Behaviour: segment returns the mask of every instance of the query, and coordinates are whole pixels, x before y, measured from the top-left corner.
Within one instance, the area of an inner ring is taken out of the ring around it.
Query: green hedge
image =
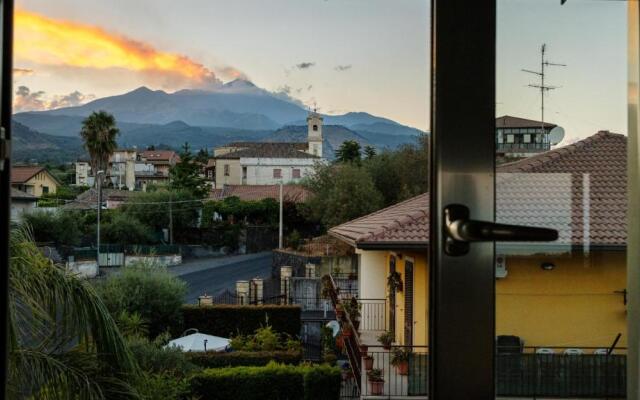
[[[180,328],[174,330],[174,334],[181,334],[185,329],[196,328],[202,333],[224,337],[228,337],[239,334],[252,334],[262,326],[271,325],[276,332],[288,334],[295,337],[299,335],[301,330],[301,310],[299,306],[281,305],[246,306],[226,305],[201,306],[193,305],[184,305],[182,308],[184,324]]]
[[[190,379],[191,393],[203,400],[224,400],[236,398],[246,400],[327,400],[339,399],[340,394],[341,376],[339,368],[326,365],[318,366],[311,366],[307,365],[295,366],[271,363],[263,367],[241,367],[209,369],[197,374]]]
[[[199,366],[206,368],[233,367],[240,366],[265,366],[271,361],[275,361],[279,363],[296,365],[300,363],[302,359],[302,355],[300,351],[295,352],[287,351],[259,351],[255,352],[247,351],[235,351],[233,352],[223,352],[219,353],[213,352],[198,352],[186,353],[191,362]]]

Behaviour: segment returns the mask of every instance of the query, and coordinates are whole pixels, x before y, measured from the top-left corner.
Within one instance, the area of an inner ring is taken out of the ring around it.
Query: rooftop
[[[42,171],[46,171],[45,167],[37,166],[11,166],[11,183],[15,184],[24,183],[30,180],[34,176]]]
[[[626,160],[627,138],[623,135],[602,131],[590,137],[570,145],[519,161],[497,167],[496,190],[496,220],[503,223],[534,226],[550,227],[559,231],[559,238],[556,244],[576,246],[626,246],[626,194]],[[423,194],[413,198],[330,229],[329,234],[359,248],[389,248],[424,246],[428,245],[428,194]]]
[[[84,210],[95,209],[97,208],[98,194],[96,188],[91,188],[80,194],[75,200],[74,200],[62,206],[63,209],[74,210]],[[102,189],[102,201],[113,200],[117,201],[125,200],[134,195],[136,192],[126,190],[108,189]]]
[[[307,153],[308,143],[282,142],[238,142],[230,144],[224,147],[237,147],[238,150],[215,157],[218,159],[227,159],[252,158],[310,158],[317,159],[321,157]]]
[[[213,189],[209,197],[214,200],[222,200],[229,197],[237,197],[244,201],[256,201],[268,198],[279,200],[279,185],[225,185],[222,189]],[[283,198],[285,202],[301,203],[306,202],[311,195],[309,190],[300,185],[283,185]]]
[[[37,197],[35,196],[20,190],[13,188],[11,188],[11,190],[10,194],[12,201],[13,199],[26,200],[30,200],[37,201]]]
[[[146,150],[141,153],[141,157],[149,161],[169,161],[174,158],[178,157],[175,151],[169,150]]]
[[[541,127],[542,123],[541,121],[527,119],[505,115],[497,118],[495,122],[497,128],[537,128]],[[557,125],[545,122],[544,125],[545,128],[553,128],[557,126]]]

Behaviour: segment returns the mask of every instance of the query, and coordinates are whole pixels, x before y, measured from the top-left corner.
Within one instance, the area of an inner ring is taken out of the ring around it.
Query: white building
[[[225,185],[271,185],[279,183],[297,183],[306,176],[311,174],[315,163],[323,161],[323,141],[322,128],[323,118],[318,114],[314,112],[307,117],[308,131],[306,142],[235,142],[214,150],[215,168],[215,188],[221,188]]]

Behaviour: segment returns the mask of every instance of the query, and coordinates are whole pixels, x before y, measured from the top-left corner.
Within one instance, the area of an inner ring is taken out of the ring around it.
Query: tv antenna
[[[559,88],[559,86],[553,86],[545,84],[545,79],[546,73],[545,68],[550,66],[559,67],[566,67],[566,64],[554,63],[550,62],[545,58],[546,48],[546,44],[543,43],[540,50],[541,54],[541,69],[538,71],[524,69],[521,71],[536,75],[540,78],[540,84],[529,84],[528,87],[534,88],[540,90],[541,96],[541,131],[543,135],[545,142],[547,141],[547,135],[545,133],[544,110],[544,101],[546,92]]]

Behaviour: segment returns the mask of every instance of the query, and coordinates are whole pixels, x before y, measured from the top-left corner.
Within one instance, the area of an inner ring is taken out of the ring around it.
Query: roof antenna
[[[546,77],[545,67],[552,66],[566,67],[566,64],[553,63],[548,61],[545,57],[546,48],[546,44],[543,43],[540,50],[541,54],[541,71],[535,71],[526,69],[522,69],[523,72],[525,72],[536,75],[540,78],[540,84],[529,84],[528,86],[532,88],[539,89],[541,94],[541,132],[543,135],[543,139],[544,143],[548,143],[548,135],[545,131],[544,112],[544,100],[546,92],[559,88],[559,86],[555,86],[545,85],[545,75]]]

